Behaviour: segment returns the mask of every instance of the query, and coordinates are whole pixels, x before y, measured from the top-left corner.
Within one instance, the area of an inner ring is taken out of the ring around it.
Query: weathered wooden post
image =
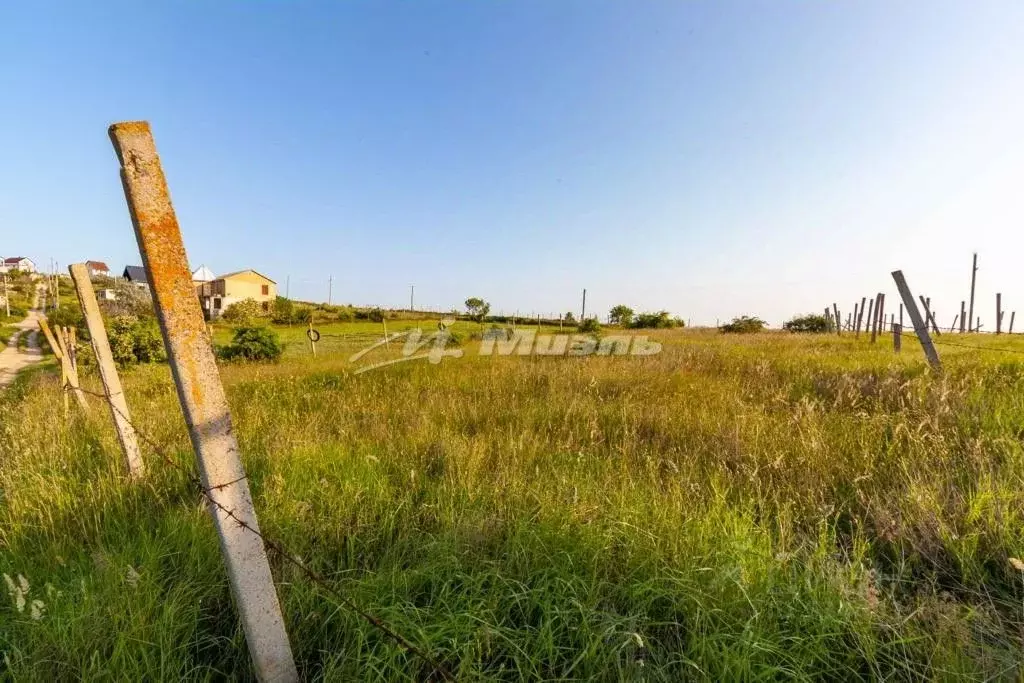
[[[390,350],[390,346],[386,322],[386,318],[382,317],[383,334],[384,338],[385,345],[387,350]]]
[[[1008,333],[1011,334],[1013,333],[1013,328],[1015,316],[1015,311],[1011,311],[1011,317],[1010,319]]]
[[[69,269],[89,332],[99,371],[125,461],[129,478],[138,478],[144,474],[144,464],[138,447],[136,431],[130,421],[130,413],[111,351],[108,338],[91,282],[86,264],[71,264]]]
[[[853,326],[853,330],[856,336],[859,336],[858,327],[858,318],[859,310],[858,305],[855,301],[852,317],[853,315],[853,320],[852,324]]]
[[[959,317],[960,321],[959,328],[959,332],[964,335],[965,329],[968,323],[966,307],[966,302],[962,300],[961,305]]]
[[[874,306],[875,300],[873,299],[868,302],[867,317],[866,317],[864,330],[866,335],[869,332],[871,327],[874,313]]]
[[[874,313],[869,324],[871,328],[871,343],[875,343],[877,338],[878,331],[880,323],[880,307],[881,295],[880,293],[876,295],[874,302]]]
[[[842,328],[842,321],[841,317],[840,312],[836,303],[834,301],[833,306],[832,304],[836,326],[837,336],[841,336]]]
[[[970,293],[970,304],[968,314],[968,332],[970,332],[970,323],[975,320],[974,312],[975,288],[977,268],[977,255],[976,251],[973,255],[971,284]]]
[[[856,335],[858,338],[861,330],[862,324],[864,317],[867,304],[867,299],[863,296],[860,304],[859,315],[858,314],[857,319],[856,328],[857,326]]]
[[[899,305],[899,323],[902,328],[903,325],[903,305],[901,302]]]
[[[959,317],[960,316],[955,316],[954,319],[953,323],[951,324],[949,332],[952,334],[956,328]]]
[[[901,353],[901,348],[902,326],[894,323],[892,326],[893,341],[894,353]]]
[[[878,295],[878,303],[876,307],[878,319],[878,334],[884,334],[885,318],[885,294],[880,292]]]
[[[1001,293],[996,293],[996,333],[997,335],[1001,334],[1002,330],[1002,326],[1003,312],[1001,306]]]
[[[149,279],[160,326],[179,397],[196,454],[203,487],[212,502],[209,508],[217,528],[228,574],[257,678],[262,681],[288,682],[299,681],[266,552],[262,540],[245,470],[242,464],[224,389],[220,380],[212,349],[206,341],[202,312],[193,286],[185,249],[148,122],[126,122],[112,125],[108,131],[121,166],[122,183],[139,247]]]
[[[925,318],[926,324],[930,324],[936,336],[940,334],[937,324],[931,311],[929,303],[930,299],[926,299],[925,297],[919,295],[919,299],[921,302],[925,312]]]
[[[922,318],[912,294],[901,271],[897,270],[892,272],[895,283],[905,306],[928,361],[932,368],[941,372],[941,363],[927,328],[927,324]]]
[[[316,343],[314,339],[315,333],[313,326],[312,317],[311,317],[308,328],[307,333],[307,337],[309,341],[312,354],[315,358],[316,354]]]

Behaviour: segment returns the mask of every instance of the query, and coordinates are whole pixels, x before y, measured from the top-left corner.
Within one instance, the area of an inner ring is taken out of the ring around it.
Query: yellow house
[[[252,299],[261,305],[262,311],[269,312],[277,295],[276,282],[253,270],[249,269],[223,275],[209,281],[195,283],[204,313],[210,319],[219,318],[230,305],[247,299]]]

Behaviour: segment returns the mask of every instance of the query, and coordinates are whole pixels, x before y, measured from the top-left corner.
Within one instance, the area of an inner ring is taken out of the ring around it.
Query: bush
[[[385,318],[385,314],[383,310],[379,308],[374,308],[368,312],[367,316],[370,321],[378,323],[382,322]]]
[[[588,318],[582,321],[578,327],[579,332],[584,333],[596,333],[600,331],[601,327],[596,317]]]
[[[149,363],[163,360],[165,357],[163,344],[157,326],[152,319],[142,320],[132,315],[121,315],[110,319],[107,323],[108,336],[113,357],[116,363],[123,366],[139,363]]]
[[[755,333],[763,331],[766,323],[755,316],[741,316],[733,319],[730,323],[720,326],[719,330],[724,333]]]
[[[89,339],[88,332],[85,323],[82,311],[77,301],[72,304],[66,302],[58,309],[51,310],[46,313],[46,317],[51,329],[63,326],[76,327],[78,338],[83,339]]]
[[[630,327],[640,329],[658,329],[671,328],[677,326],[677,320],[671,318],[669,312],[665,311],[661,311],[656,313],[641,313],[635,316]]]
[[[259,303],[250,297],[241,301],[229,305],[222,315],[222,319],[227,322],[235,323],[245,326],[251,325],[254,320],[262,314],[262,310]]]
[[[806,314],[808,315],[798,316],[783,324],[784,329],[791,332],[804,333],[825,333],[834,330],[834,326],[831,320],[820,314]]]
[[[227,360],[266,361],[275,361],[279,359],[283,351],[277,333],[270,328],[255,326],[243,326],[235,330],[231,344],[220,348],[219,353],[220,357]]]

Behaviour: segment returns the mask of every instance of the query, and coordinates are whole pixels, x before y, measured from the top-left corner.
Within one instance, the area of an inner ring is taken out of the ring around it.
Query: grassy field
[[[379,323],[325,325],[317,359],[310,357],[302,326],[280,329],[287,344],[283,361],[272,365],[228,365],[221,368],[262,526],[360,605],[442,660],[462,680],[626,680],[929,679],[1020,680],[1024,645],[1024,575],[1010,560],[1024,557],[1024,355],[939,346],[947,371],[941,379],[927,372],[920,349],[910,338],[896,357],[889,341],[773,334],[730,336],[699,330],[656,332],[664,350],[652,357],[482,357],[468,340],[463,359],[409,362],[354,376],[348,357],[379,333]],[[248,680],[253,678],[208,514],[184,476],[151,456],[148,480],[136,487],[125,483],[109,415],[95,397],[89,419],[65,410],[55,374],[42,366],[0,398],[0,572],[9,576],[8,596],[0,593],[0,678],[15,680]],[[293,646],[305,679],[419,681],[431,671],[320,590],[292,567],[271,557]],[[167,366],[156,365],[123,373],[129,404],[140,430],[190,469],[194,460]],[[1024,349],[1020,338],[983,336],[950,341]],[[460,322],[463,337],[476,326]]]

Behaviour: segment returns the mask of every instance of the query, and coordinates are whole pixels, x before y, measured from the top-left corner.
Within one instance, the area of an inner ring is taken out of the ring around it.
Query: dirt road
[[[39,319],[45,317],[37,309],[29,310],[27,317],[14,325],[20,329],[11,337],[6,348],[0,351],[0,387],[5,387],[13,382],[18,372],[25,367],[42,360],[42,355],[39,345]],[[27,348],[18,349],[18,339],[23,335],[27,335]]]

